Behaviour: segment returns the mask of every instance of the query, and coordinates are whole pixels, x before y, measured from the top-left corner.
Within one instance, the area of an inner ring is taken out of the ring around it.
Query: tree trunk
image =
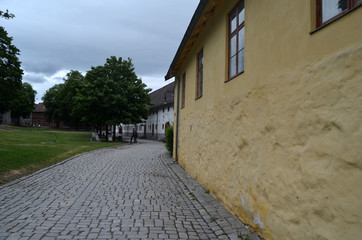
[[[56,128],[59,129],[60,127],[60,118],[57,118],[56,121]]]

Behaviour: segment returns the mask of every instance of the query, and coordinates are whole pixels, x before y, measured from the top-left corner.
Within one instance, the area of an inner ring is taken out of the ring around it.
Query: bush
[[[169,152],[172,153],[173,151],[173,126],[170,126],[166,128],[165,135],[165,139],[164,139],[166,143],[166,147]]]

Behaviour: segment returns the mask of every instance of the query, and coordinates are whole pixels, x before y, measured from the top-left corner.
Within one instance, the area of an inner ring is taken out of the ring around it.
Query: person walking
[[[130,144],[132,144],[132,139],[134,139],[134,143],[138,143],[137,138],[138,136],[137,131],[137,130],[134,126],[132,136],[131,137]]]

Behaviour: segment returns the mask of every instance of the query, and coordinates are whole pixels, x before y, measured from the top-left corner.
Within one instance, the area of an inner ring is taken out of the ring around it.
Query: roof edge
[[[210,0],[200,0],[200,2],[194,14],[188,27],[180,44],[172,62],[167,73],[165,77],[165,82],[176,75],[173,72],[173,70],[183,50],[187,43],[190,38],[191,34],[196,26],[201,16],[209,1]]]

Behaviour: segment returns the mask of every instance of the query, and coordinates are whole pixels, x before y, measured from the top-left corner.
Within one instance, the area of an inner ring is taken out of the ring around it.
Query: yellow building
[[[175,77],[175,136],[174,156],[181,165],[233,213],[267,239],[281,240],[286,239],[362,239],[362,13],[361,0],[201,0],[167,73],[166,80]]]

